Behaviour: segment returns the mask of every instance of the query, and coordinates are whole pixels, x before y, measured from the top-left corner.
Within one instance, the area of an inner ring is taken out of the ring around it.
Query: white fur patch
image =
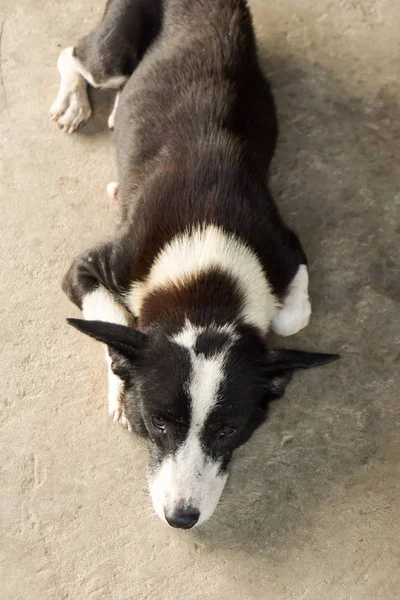
[[[120,92],[119,91],[116,95],[112,111],[109,116],[108,121],[108,126],[110,129],[114,129],[116,112],[118,105],[120,96]]]
[[[222,333],[230,336],[230,345],[238,339],[238,338],[234,324],[218,325],[211,324],[207,327],[195,326],[187,319],[185,325],[182,330],[171,338],[174,342],[189,349],[193,349],[196,343],[197,337],[202,333],[206,331],[211,331],[217,333]]]
[[[122,410],[121,397],[123,393],[124,386],[122,380],[113,373],[111,366],[112,362],[107,346],[105,350],[106,359],[108,375],[108,410],[109,414],[113,420],[113,422],[118,422],[118,421],[122,415]]]
[[[107,194],[109,198],[115,200],[117,197],[119,185],[119,182],[118,182],[112,181],[114,182],[109,182],[106,187]]]
[[[208,415],[216,404],[217,400],[217,394],[219,387],[222,382],[224,377],[224,373],[223,369],[225,360],[225,354],[221,353],[213,357],[207,358],[203,355],[199,355],[192,358],[192,376],[189,385],[189,391],[192,404],[191,427],[200,431],[205,422]]]
[[[96,320],[124,325],[128,325],[129,321],[129,314],[124,307],[117,302],[111,292],[110,292],[102,286],[99,287],[84,296],[82,303],[82,308],[83,318],[86,320]]]
[[[227,233],[222,228],[212,225],[204,227],[199,227],[194,230],[177,236],[163,248],[153,265],[147,280],[143,283],[134,283],[127,299],[130,308],[134,314],[139,315],[144,297],[150,292],[169,283],[177,285],[184,285],[186,280],[211,268],[218,268],[235,280],[244,299],[244,304],[241,316],[244,321],[255,326],[265,334],[277,310],[278,304],[265,275],[260,261],[254,252],[242,241]]]
[[[84,320],[95,320],[125,325],[129,325],[129,317],[127,312],[124,307],[118,304],[111,293],[101,286],[95,290],[84,296],[82,304],[82,311]],[[118,422],[120,419],[121,424],[129,428],[129,425],[124,415],[121,400],[124,388],[122,380],[112,371],[111,364],[111,359],[107,347],[105,347],[108,372],[108,411],[114,422]]]
[[[301,264],[297,273],[288,287],[287,294],[279,311],[272,321],[272,330],[277,334],[283,336],[293,335],[308,325],[311,313],[311,306],[308,294],[308,284],[309,280],[307,266]]]
[[[58,94],[50,109],[50,115],[52,120],[57,122],[60,128],[67,133],[72,133],[83,123],[88,120],[91,114],[91,109],[87,94],[86,85],[84,79],[77,69],[73,55],[73,48],[70,47],[63,50],[60,54],[57,65],[61,77],[61,81]]]
[[[191,378],[187,385],[187,390],[191,400],[191,431],[195,429],[198,433],[202,428],[206,420],[208,415],[217,402],[217,393],[220,385],[224,377],[224,366],[227,353],[232,344],[238,339],[233,326],[215,327],[202,328],[193,326],[188,320],[183,329],[171,339],[176,343],[188,349],[190,354],[191,364]],[[222,351],[210,357],[206,357],[202,354],[195,355],[194,348],[198,335],[206,330],[211,330],[229,334],[230,338]]]

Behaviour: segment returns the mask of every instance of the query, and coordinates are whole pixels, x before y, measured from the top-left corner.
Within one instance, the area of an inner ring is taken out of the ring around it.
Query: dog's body
[[[58,63],[63,82],[51,113],[65,131],[72,132],[90,116],[85,80],[98,87],[120,87],[125,84],[115,115],[115,134],[119,175],[118,198],[123,220],[114,240],[84,253],[74,261],[63,282],[64,291],[83,312],[85,321],[72,321],[76,327],[106,344],[109,367],[109,412],[151,440],[150,485],[155,512],[174,526],[189,527],[206,520],[214,510],[226,479],[226,470],[233,450],[249,437],[257,423],[256,415],[267,400],[281,395],[293,369],[326,362],[334,357],[289,351],[267,352],[264,340],[269,328],[283,335],[291,335],[309,323],[310,309],[306,258],[297,236],[283,224],[264,179],[275,148],[277,127],[273,99],[258,62],[250,15],[244,0],[110,0],[101,25],[75,47],[63,51]]]

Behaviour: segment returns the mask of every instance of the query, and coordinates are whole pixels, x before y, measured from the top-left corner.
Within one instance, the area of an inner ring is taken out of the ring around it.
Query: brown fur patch
[[[212,323],[220,325],[235,321],[240,312],[243,299],[233,279],[218,269],[211,269],[207,271],[188,278],[183,284],[169,284],[152,291],[144,299],[139,320],[139,328],[144,331],[154,322],[164,321],[172,324],[181,325],[187,317],[195,325],[208,325]]]

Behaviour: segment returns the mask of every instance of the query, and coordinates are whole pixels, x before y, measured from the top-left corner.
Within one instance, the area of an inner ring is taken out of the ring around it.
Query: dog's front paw
[[[132,427],[124,411],[123,409],[119,422],[125,428],[130,432],[132,431]]]
[[[50,117],[52,121],[55,121],[62,130],[70,134],[74,132],[77,128],[88,120],[92,111],[87,96],[86,90],[79,88],[78,89],[66,94],[59,94],[53,103],[50,109]]]
[[[114,423],[117,423],[120,419],[123,413],[123,407],[121,397],[120,395],[117,396],[114,392],[110,390],[110,375],[109,377],[108,403],[108,412]]]
[[[124,409],[123,398],[124,400],[124,383],[113,371],[111,365],[112,362],[107,351],[106,354],[106,358],[108,366],[108,412],[114,423],[120,422],[121,425],[131,431],[132,429]]]
[[[272,323],[272,330],[277,334],[285,337],[295,334],[308,325],[311,313],[311,305],[308,297],[304,297],[301,301],[293,302],[289,302],[284,305],[275,317]]]
[[[308,294],[308,271],[307,266],[303,264],[299,268],[288,288],[288,292],[279,311],[273,320],[272,325],[272,330],[277,334],[283,336],[289,336],[295,334],[308,325],[311,313],[311,305]]]
[[[107,194],[110,199],[116,199],[117,197],[119,186],[119,182],[117,182],[113,181],[113,182],[108,183],[106,187]]]
[[[108,412],[114,423],[120,423],[124,427],[131,431],[132,429],[128,419],[125,413],[121,396],[118,398],[109,394],[108,401]]]
[[[132,428],[126,415],[123,404],[123,383],[116,375],[112,374],[115,379],[117,380],[116,385],[111,384],[110,378],[111,378],[109,373],[108,409],[108,412],[114,423],[120,423],[124,427],[128,429],[128,431],[132,431]]]

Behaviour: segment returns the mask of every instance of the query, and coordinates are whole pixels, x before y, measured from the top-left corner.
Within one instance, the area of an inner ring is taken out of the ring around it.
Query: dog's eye
[[[153,416],[151,420],[153,425],[162,432],[164,432],[166,431],[166,427],[165,420],[162,418],[164,417],[157,416]]]
[[[235,432],[235,428],[231,426],[227,425],[224,425],[219,431],[219,436],[220,438],[224,438],[229,436]]]

